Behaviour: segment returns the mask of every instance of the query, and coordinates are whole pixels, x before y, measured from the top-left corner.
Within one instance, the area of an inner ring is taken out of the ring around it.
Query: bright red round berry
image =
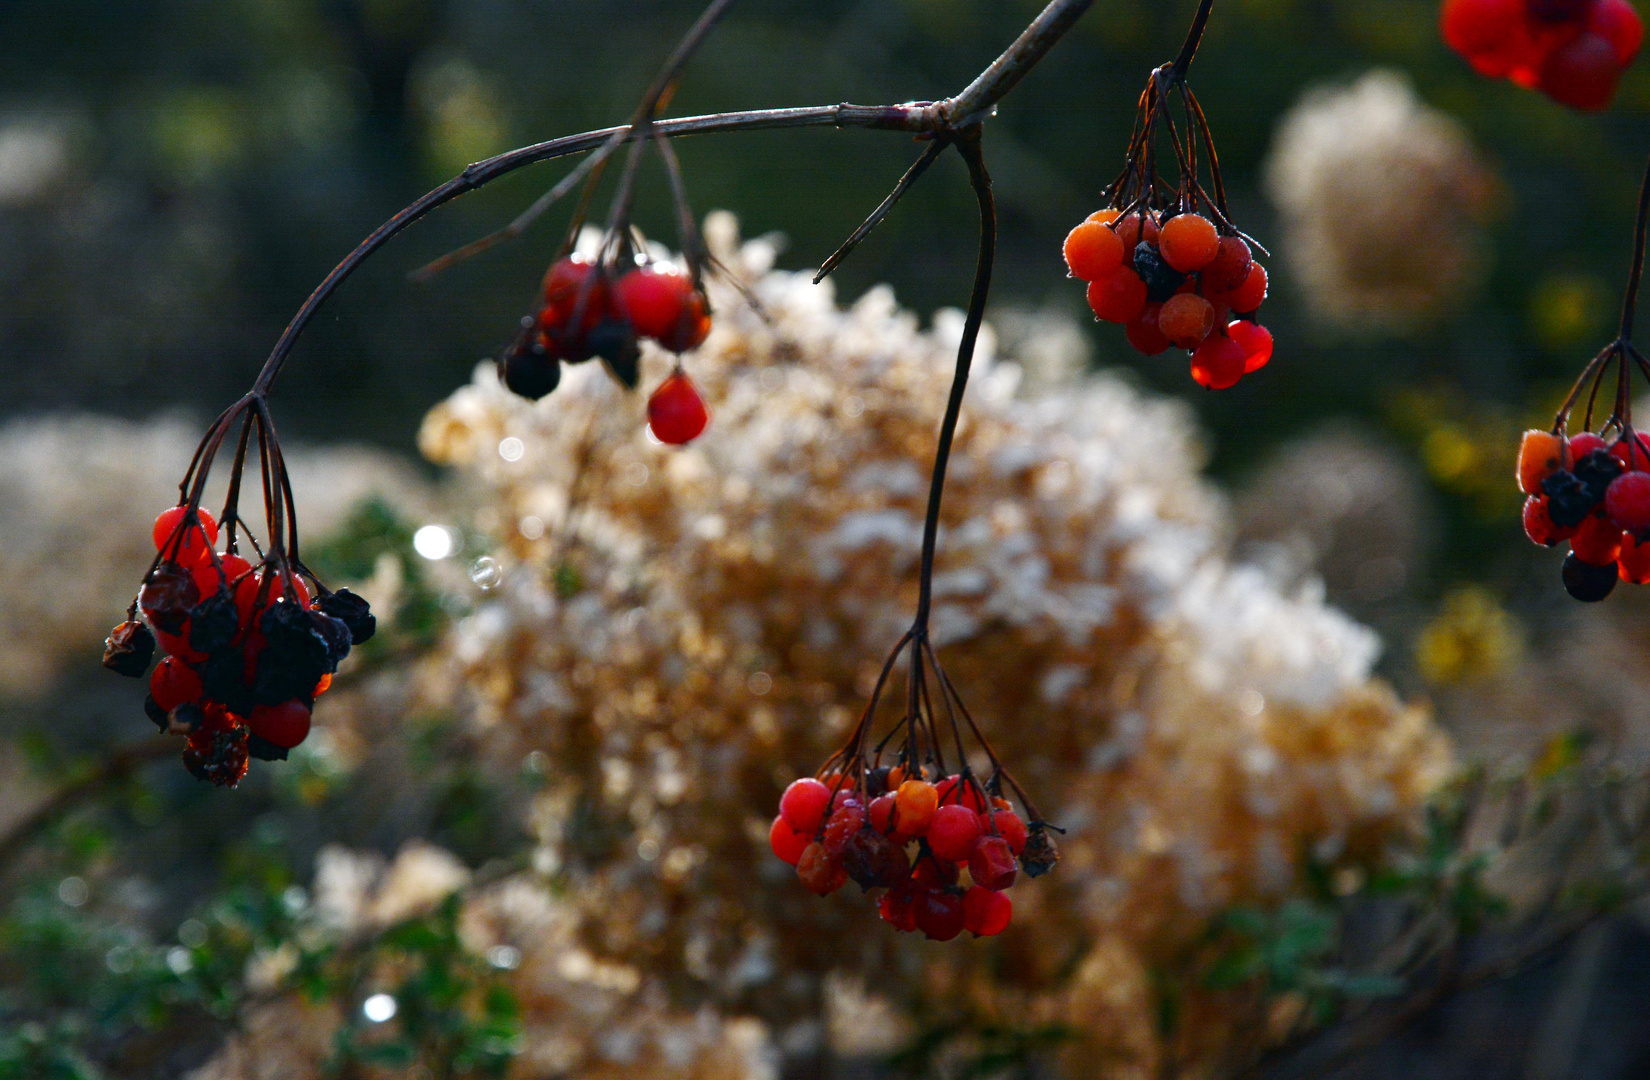
[[[311,710],[300,702],[295,700],[272,706],[261,705],[254,707],[247,722],[251,732],[280,748],[292,748],[302,743],[309,733],[311,725]]]
[[[915,902],[915,924],[928,938],[939,941],[949,941],[963,931],[965,919],[962,897],[950,892],[926,891],[917,895]]]
[[[1227,336],[1236,342],[1245,352],[1244,374],[1252,373],[1264,367],[1272,357],[1274,344],[1272,335],[1265,327],[1247,320],[1235,320],[1227,323]]]
[[[910,932],[916,930],[916,919],[915,906],[917,892],[908,882],[889,889],[879,900],[879,913],[882,919],[901,932]]]
[[[204,559],[209,560],[211,547],[216,542],[219,532],[218,524],[211,513],[200,507],[196,512],[200,527],[190,524],[177,547],[172,560],[184,567],[193,567]],[[152,530],[152,538],[158,551],[173,552],[172,543],[176,534],[183,526],[187,507],[181,504],[163,512],[157,517]]]
[[[1213,334],[1193,354],[1191,364],[1191,376],[1201,385],[1210,389],[1226,389],[1236,384],[1243,376],[1247,360],[1244,348],[1226,334]]]
[[[1142,313],[1147,301],[1147,286],[1130,266],[1122,265],[1108,275],[1089,284],[1087,291],[1087,300],[1097,319],[1121,324],[1130,322]]]
[[[793,866],[797,865],[804,850],[810,842],[808,834],[795,830],[783,815],[775,817],[770,829],[770,845],[775,855],[783,861]]]
[[[967,807],[953,802],[939,806],[928,828],[927,840],[934,853],[941,858],[959,862],[966,861],[981,833],[982,829],[979,813]]]
[[[1582,111],[1595,112],[1605,110],[1613,97],[1621,70],[1615,46],[1607,39],[1595,33],[1582,33],[1572,41],[1554,50],[1539,67],[1539,89],[1560,103]]]
[[[1588,14],[1585,30],[1608,40],[1615,49],[1619,66],[1625,68],[1633,62],[1643,42],[1644,26],[1633,5],[1627,0],[1596,0]]]
[[[150,694],[161,709],[168,713],[182,704],[198,701],[202,693],[202,683],[198,674],[181,660],[174,656],[166,656],[153,671],[150,682]]]
[[[810,836],[818,831],[823,821],[831,795],[830,789],[818,779],[806,777],[793,781],[784,791],[779,804],[779,813],[795,830]]]
[[[1268,295],[1268,276],[1264,267],[1258,263],[1252,263],[1249,271],[1241,285],[1231,291],[1227,298],[1232,310],[1239,314],[1249,314],[1260,307]]]
[[[689,276],[673,268],[649,265],[632,270],[620,277],[614,287],[613,304],[618,313],[629,321],[637,336],[652,338],[673,351],[685,351],[701,342],[700,323],[704,318],[703,303]]]
[[[650,427],[655,437],[667,445],[682,445],[697,437],[706,427],[709,417],[705,403],[691,380],[683,373],[679,371],[669,376],[650,396],[647,407]]]
[[[992,815],[994,825],[997,831],[1008,843],[1013,854],[1017,857],[1024,848],[1028,838],[1028,832],[1022,819],[1012,809],[997,809]]]
[[[1220,237],[1218,254],[1201,272],[1201,283],[1206,293],[1223,293],[1232,291],[1242,285],[1247,278],[1253,262],[1252,253],[1246,241],[1238,236]]]
[[[1640,543],[1630,535],[1624,538],[1618,561],[1618,572],[1620,580],[1637,585],[1650,584],[1650,541]]]
[[[1629,471],[1621,474],[1610,483],[1605,493],[1605,510],[1610,520],[1623,530],[1640,535],[1650,529],[1650,471]]]
[[[1527,497],[1522,514],[1522,521],[1527,537],[1536,544],[1549,547],[1571,539],[1576,534],[1576,527],[1561,527],[1552,521],[1547,497],[1543,495]]]
[[[1593,512],[1584,519],[1571,540],[1571,550],[1578,560],[1593,566],[1604,566],[1615,562],[1619,556],[1624,532],[1604,512]]]
[[[1158,316],[1158,327],[1174,346],[1192,351],[1207,338],[1214,328],[1215,315],[1213,306],[1201,296],[1190,292],[1174,295],[1164,302]]]
[[[968,890],[963,898],[964,928],[977,936],[995,936],[1008,926],[1012,917],[1012,903],[1009,897],[1002,892],[989,890],[976,885]]]

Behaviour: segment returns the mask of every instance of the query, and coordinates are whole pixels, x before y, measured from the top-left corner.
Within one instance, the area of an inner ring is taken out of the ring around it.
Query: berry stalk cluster
[[[1582,111],[1602,111],[1610,105],[1621,74],[1635,59],[1644,37],[1643,23],[1629,0],[1445,0],[1439,21],[1444,41],[1471,64],[1476,71],[1491,78],[1504,78],[1528,89],[1536,89],[1563,104]]]
[[[1227,389],[1271,360],[1273,336],[1254,318],[1269,289],[1266,269],[1254,260],[1250,240],[1233,225],[1227,214],[1219,167],[1206,117],[1185,80],[1184,64],[1178,61],[1155,70],[1139,104],[1136,126],[1122,174],[1102,193],[1107,205],[1076,226],[1066,238],[1063,252],[1070,275],[1087,283],[1087,301],[1097,320],[1123,324],[1128,342],[1143,355],[1156,356],[1174,347],[1189,351],[1192,378],[1208,389]],[[1173,148],[1177,175],[1171,185],[1156,167],[1157,136],[1161,130]],[[1170,94],[1178,95],[1183,117],[1178,126],[1170,108]],[[1199,180],[1200,161],[1205,162],[1214,195]]]
[[[376,620],[366,601],[346,589],[330,592],[298,557],[298,532],[289,479],[274,428],[262,398],[250,394],[212,425],[180,487],[180,504],[159,514],[152,531],[157,553],[125,618],[107,638],[103,666],[129,678],[147,673],[157,645],[165,655],[150,675],[145,711],[162,732],[186,736],[183,764],[199,779],[231,788],[246,774],[249,759],[282,760],[308,736],[315,699],[329,688],[340,661],[375,632]],[[264,498],[267,548],[259,545],[238,509],[249,444],[256,433]],[[238,420],[242,424],[221,522],[199,504],[215,456]],[[240,553],[244,541],[256,562]]]

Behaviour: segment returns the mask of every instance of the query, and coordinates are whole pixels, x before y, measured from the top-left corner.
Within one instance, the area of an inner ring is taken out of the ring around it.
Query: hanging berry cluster
[[[933,940],[948,941],[966,930],[978,936],[995,936],[1009,925],[1013,905],[1006,893],[1021,871],[1033,878],[1051,870],[1059,857],[1047,824],[1037,818],[1025,796],[985,742],[924,639],[911,645],[911,690],[907,714],[869,754],[866,743],[882,685],[911,636],[906,637],[890,658],[861,722],[846,746],[830,758],[817,776],[798,779],[786,788],[769,833],[773,854],[796,868],[801,884],[816,895],[827,896],[851,879],[864,890],[883,889],[877,903],[881,918],[902,932],[920,931]],[[928,671],[939,691],[949,732],[961,762],[958,772],[948,772],[942,742],[942,727],[929,702]],[[991,763],[983,782],[965,762],[959,715]],[[1030,826],[1002,794],[1005,783],[1020,799],[1031,817]],[[885,765],[883,753],[897,736],[902,740]]]
[[[145,711],[162,732],[186,736],[183,763],[196,778],[232,788],[246,774],[249,757],[279,761],[308,736],[315,699],[328,689],[340,661],[375,631],[376,621],[365,601],[348,590],[330,591],[299,561],[297,525],[284,460],[262,400],[249,395],[216,422],[202,443],[180,488],[180,503],[158,516],[152,533],[157,552],[126,618],[108,637],[103,665],[124,676],[141,677],[149,668],[157,643],[165,655],[150,675]],[[256,432],[259,442],[268,548],[261,549],[237,510],[250,437]],[[242,424],[221,527],[200,502],[213,459],[238,419]],[[243,541],[250,547],[256,563],[239,552]]]
[[[1175,346],[1191,353],[1191,374],[1199,384],[1211,389],[1227,389],[1271,360],[1273,336],[1254,319],[1267,294],[1268,280],[1264,267],[1254,260],[1249,240],[1232,225],[1226,213],[1223,188],[1207,122],[1179,67],[1167,64],[1156,70],[1142,98],[1124,172],[1103,193],[1107,205],[1076,226],[1064,241],[1064,257],[1072,276],[1088,283],[1087,301],[1097,319],[1124,325],[1128,342],[1143,355],[1156,356]],[[1173,146],[1178,175],[1172,186],[1157,172],[1155,158],[1159,127]],[[1212,199],[1198,179],[1200,146],[1214,192]],[[1169,93],[1176,93],[1183,107],[1183,126],[1177,126],[1169,107]]]
[[[1630,0],[1445,0],[1440,17],[1443,40],[1484,76],[1507,79],[1525,88],[1537,89],[1560,103],[1584,111],[1601,111],[1611,103],[1621,72],[1633,62],[1643,41],[1644,27]]]

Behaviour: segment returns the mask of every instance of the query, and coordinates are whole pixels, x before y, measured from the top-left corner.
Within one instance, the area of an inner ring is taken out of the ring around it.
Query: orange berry
[[[1122,264],[1124,256],[1123,241],[1105,224],[1084,221],[1070,232],[1064,243],[1064,257],[1073,276],[1085,281],[1094,281],[1106,276]]]
[[[1518,454],[1517,473],[1520,489],[1527,495],[1542,495],[1541,481],[1549,474],[1563,467],[1564,457],[1563,441],[1556,435],[1546,431],[1528,430],[1523,435]]]
[[[1126,249],[1131,255],[1140,242],[1145,242],[1156,245],[1159,237],[1159,228],[1155,215],[1148,212],[1142,221],[1141,213],[1137,211],[1119,219],[1114,226],[1118,234],[1122,239]]]
[[[1147,302],[1147,289],[1140,277],[1129,266],[1120,266],[1108,276],[1090,283],[1086,294],[1091,309],[1099,320],[1126,324],[1140,314]]]
[[[1120,211],[1114,208],[1106,208],[1093,213],[1085,220],[1089,222],[1094,222],[1102,224],[1110,224],[1116,221],[1120,215]]]
[[[1228,299],[1232,310],[1240,314],[1248,314],[1256,310],[1267,297],[1268,287],[1268,276],[1265,268],[1258,263],[1253,263],[1248,274],[1242,284],[1230,293]]]
[[[901,833],[914,836],[925,833],[938,807],[939,799],[935,786],[923,780],[907,780],[900,785],[896,794],[896,825]]]
[[[1204,298],[1194,293],[1180,293],[1165,301],[1158,316],[1158,326],[1163,335],[1175,346],[1190,350],[1196,349],[1208,336],[1215,326],[1215,314],[1213,306]]]
[[[1194,273],[1207,267],[1220,253],[1220,239],[1212,222],[1197,213],[1186,213],[1170,219],[1162,225],[1159,240],[1159,249],[1165,261],[1173,268],[1183,273]]]
[[[311,697],[316,698],[325,693],[331,687],[333,680],[333,676],[329,673],[322,673],[312,692]]]

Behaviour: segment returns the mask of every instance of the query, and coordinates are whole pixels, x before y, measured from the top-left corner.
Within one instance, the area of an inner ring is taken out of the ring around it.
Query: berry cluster
[[[1254,313],[1267,296],[1268,278],[1244,238],[1231,229],[1225,236],[1209,218],[1192,211],[1161,217],[1146,207],[1127,212],[1112,207],[1093,214],[1069,233],[1063,247],[1070,274],[1088,283],[1087,300],[1097,319],[1124,325],[1128,342],[1144,355],[1157,356],[1173,346],[1191,352],[1191,374],[1198,383],[1210,389],[1227,389],[1271,360],[1273,344],[1271,333],[1254,321]]]
[[[163,732],[187,735],[183,763],[196,778],[232,787],[245,775],[250,757],[277,761],[308,736],[314,699],[327,690],[340,660],[375,631],[376,621],[365,601],[347,590],[328,592],[312,575],[307,583],[285,558],[273,553],[256,566],[236,552],[232,533],[224,551],[215,550],[220,526],[209,512],[182,504],[160,514],[152,534],[158,553],[127,620],[116,627],[106,642],[105,667],[134,678],[146,672],[157,643],[166,655],[151,673],[145,711]]]
[[[970,773],[946,775],[932,782],[897,766],[861,770],[857,777],[841,772],[796,780],[785,790],[769,833],[774,854],[795,867],[804,886],[821,897],[835,891],[851,878],[865,890],[884,888],[878,904],[882,919],[901,931],[921,930],[929,939],[948,941],[966,929],[977,936],[997,935],[1011,922],[1012,904],[1006,892],[1022,869],[1031,878],[1051,870],[1058,857],[1043,822],[1025,823],[1006,799],[993,794]],[[969,885],[961,883],[966,868]]]
[[[599,357],[618,381],[633,390],[639,382],[640,339],[651,339],[670,352],[680,353],[697,347],[709,333],[711,322],[706,299],[690,275],[660,264],[635,265],[619,274],[605,264],[574,254],[558,259],[544,277],[542,305],[535,317],[524,318],[522,330],[500,360],[501,379],[510,390],[533,401],[551,393],[561,381],[561,363],[578,363]],[[650,425],[656,437],[668,444],[683,444],[701,434],[709,415],[694,385],[679,368],[655,392],[649,403]]]
[[[1568,541],[1571,549],[1562,566],[1562,580],[1567,591],[1578,601],[1597,602],[1610,594],[1618,579],[1634,584],[1650,583],[1650,436],[1626,431],[1612,443],[1590,431],[1566,440],[1562,433],[1533,430],[1524,433],[1519,452],[1517,471],[1520,488],[1528,495],[1523,512],[1524,528],[1531,541],[1547,547]]]
[[[1600,111],[1610,105],[1620,74],[1635,58],[1643,41],[1644,27],[1630,0],[1445,0],[1440,20],[1445,43],[1468,60],[1479,73],[1494,78],[1506,78],[1525,88],[1538,89],[1562,104],[1584,111]]]

